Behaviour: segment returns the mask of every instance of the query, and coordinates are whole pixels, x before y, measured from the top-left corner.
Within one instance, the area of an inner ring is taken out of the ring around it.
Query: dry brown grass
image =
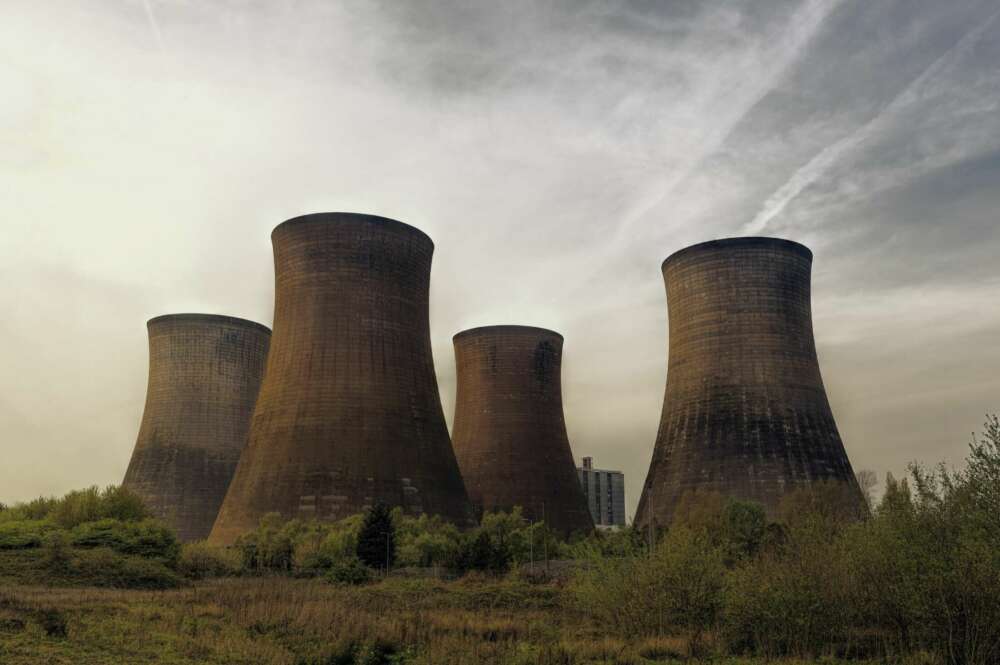
[[[432,580],[393,580],[366,587],[342,589],[319,581],[273,578],[215,580],[179,590],[161,592],[66,588],[13,587],[0,591],[0,662],[7,664],[189,663],[311,665],[410,663],[417,665],[463,665],[482,662],[503,665],[639,665],[675,661],[688,650],[683,636],[629,642],[609,636],[601,627],[562,603],[557,587],[480,580],[448,583]],[[66,637],[47,635],[40,619],[47,612],[65,620]],[[388,654],[378,655],[378,645],[384,645]],[[726,665],[748,662],[728,659]]]

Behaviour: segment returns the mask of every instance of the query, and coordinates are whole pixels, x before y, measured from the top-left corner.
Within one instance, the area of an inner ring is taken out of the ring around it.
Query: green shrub
[[[293,569],[296,537],[302,527],[302,523],[296,519],[283,523],[279,513],[268,513],[262,517],[258,528],[240,537],[236,544],[241,556],[241,564],[244,570],[251,572],[275,571],[288,572]]]
[[[724,634],[731,651],[753,653],[769,658],[781,656],[816,657],[827,649],[846,643],[850,625],[850,609],[845,597],[847,581],[841,566],[842,558],[833,552],[818,547],[786,556],[764,555],[741,565],[729,575],[724,612]]]
[[[365,584],[371,581],[371,570],[355,557],[354,558],[340,559],[334,562],[327,572],[326,579],[331,583],[339,585],[358,585]]]
[[[36,548],[42,546],[48,534],[57,528],[47,522],[23,520],[25,521],[16,521],[0,522],[0,549],[21,549]]]
[[[368,511],[358,534],[356,553],[358,558],[365,564],[374,569],[388,569],[395,563],[396,551],[395,528],[390,510],[384,504],[377,504]]]
[[[67,571],[71,567],[72,555],[70,541],[68,535],[65,531],[59,530],[47,534],[42,553],[42,565],[48,570],[56,574]]]
[[[571,589],[577,606],[601,624],[613,627],[617,632],[630,637],[663,635],[679,630],[690,634],[692,651],[699,651],[704,633],[714,627],[722,608],[725,573],[722,551],[703,534],[682,526],[673,527],[651,557],[594,558],[575,576]]]
[[[449,552],[445,562],[446,568],[454,574],[461,574],[471,571],[500,575],[504,574],[509,570],[512,557],[510,551],[505,542],[493,537],[486,531],[481,528],[463,535],[456,546]]]
[[[160,561],[136,556],[123,555],[109,548],[103,547],[78,552],[73,565],[75,578],[80,583],[92,586],[131,589],[168,589],[177,588],[185,584],[183,578]]]
[[[174,532],[167,527],[153,520],[145,520],[141,522],[125,522],[115,519],[107,518],[96,521],[79,524],[71,532],[70,540],[73,546],[83,548],[107,547],[121,553],[150,558],[159,558],[170,564],[175,564],[180,551],[180,545]]]
[[[190,579],[198,579],[237,576],[241,571],[241,560],[238,552],[228,548],[212,546],[204,542],[196,542],[182,545],[176,567],[178,572]]]
[[[399,510],[393,512],[393,522],[396,528],[397,552],[397,562],[399,566],[421,567],[443,566],[451,551],[457,546],[461,533],[455,526],[445,521],[439,516],[427,516],[426,514],[415,517],[403,516]]]
[[[109,518],[124,521],[140,521],[150,518],[151,514],[138,496],[126,488],[119,486],[109,486],[103,490],[96,487],[73,491],[61,498],[41,497],[28,502],[10,506],[0,512],[0,523],[23,521],[47,521],[62,528],[70,529],[80,524]]]

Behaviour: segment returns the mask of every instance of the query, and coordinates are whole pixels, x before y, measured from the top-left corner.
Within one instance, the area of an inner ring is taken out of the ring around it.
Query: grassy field
[[[0,589],[0,661],[6,665],[37,663],[77,665],[115,663],[244,663],[308,665],[403,663],[440,665],[474,663],[562,665],[590,663],[625,664],[659,663],[682,659],[687,646],[684,637],[632,641],[610,638],[605,630],[568,606],[559,585],[471,578],[455,581],[393,579],[362,587],[338,587],[318,581],[273,577],[218,580],[170,591],[149,591],[9,586]],[[721,657],[711,662],[733,665],[760,661]]]

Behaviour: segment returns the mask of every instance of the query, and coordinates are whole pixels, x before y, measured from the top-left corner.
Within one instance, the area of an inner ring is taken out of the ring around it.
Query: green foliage
[[[395,563],[396,549],[395,526],[389,508],[383,504],[376,504],[367,513],[358,535],[356,553],[358,558],[366,565],[374,569],[388,570]]]
[[[629,526],[624,528],[615,530],[597,530],[581,539],[577,539],[561,548],[555,548],[560,555],[565,554],[568,558],[589,560],[595,557],[621,557],[638,556],[648,552],[647,533],[643,529],[633,526]]]
[[[171,565],[175,564],[180,551],[180,545],[173,531],[154,520],[144,520],[140,522],[127,522],[109,518],[81,523],[70,531],[70,542],[75,547],[85,548],[106,547],[120,553],[149,558],[158,558]]]
[[[36,548],[42,546],[48,534],[57,529],[57,527],[48,522],[29,520],[9,521],[0,522],[0,550],[11,549],[21,549]]]
[[[339,585],[361,585],[370,582],[372,574],[371,569],[355,557],[351,557],[337,560],[329,569],[326,574],[326,578],[328,582]]]
[[[139,521],[148,519],[151,515],[139,497],[126,488],[119,486],[109,486],[102,490],[95,486],[82,490],[72,491],[60,499],[43,497],[9,507],[0,512],[0,523],[19,521],[46,521],[65,529],[71,529],[81,524],[106,519],[114,519],[122,521]]]
[[[72,551],[70,541],[66,531],[58,530],[48,534],[44,543],[42,563],[43,567],[53,572],[57,573],[69,570],[72,560]]]
[[[734,499],[730,499],[723,509],[721,524],[721,541],[725,549],[727,561],[732,562],[739,561],[754,556],[764,544],[766,539],[768,522],[763,506],[755,502]]]
[[[434,567],[444,565],[456,547],[460,537],[460,532],[454,525],[445,521],[439,516],[429,516],[425,514],[418,517],[405,516],[398,509],[393,511],[393,521],[396,527],[397,553],[398,565],[413,567]]]
[[[77,553],[73,565],[73,572],[77,579],[85,580],[85,584],[93,586],[129,589],[170,589],[182,586],[184,582],[182,577],[162,562],[158,560],[134,556],[123,555],[110,548],[101,547]]]
[[[235,576],[241,573],[241,559],[238,551],[228,548],[214,546],[204,542],[196,542],[182,545],[176,568],[179,573],[190,579],[200,579]]]
[[[470,571],[474,571],[496,575],[502,575],[509,570],[512,558],[510,550],[501,536],[493,536],[484,529],[480,528],[462,535],[457,545],[451,552],[445,563],[448,570],[454,574],[462,574]]]
[[[715,625],[722,607],[725,572],[722,550],[713,544],[704,532],[679,525],[671,530],[652,556],[633,556],[613,558],[594,557],[574,580],[572,591],[577,606],[601,624],[614,627],[615,631],[629,637],[664,635],[679,628],[690,633],[692,650],[698,650],[701,636]]]
[[[788,655],[803,657],[819,655],[827,645],[839,645],[852,619],[849,598],[850,582],[844,556],[816,530],[805,527],[789,529],[786,547],[777,553],[768,552],[739,564],[730,574],[728,580],[724,616],[724,631],[731,649],[756,653],[769,658]]]
[[[295,539],[301,529],[301,522],[294,520],[284,523],[279,513],[269,513],[263,516],[257,529],[241,536],[237,541],[236,545],[241,555],[241,562],[244,570],[257,572],[270,571],[291,571],[294,563]]]

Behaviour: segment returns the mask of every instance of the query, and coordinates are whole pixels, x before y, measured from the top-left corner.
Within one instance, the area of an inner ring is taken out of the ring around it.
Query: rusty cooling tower
[[[457,397],[453,427],[455,452],[471,499],[476,509],[486,511],[507,510],[520,505],[528,519],[543,520],[555,530],[564,533],[593,530],[593,522],[577,476],[564,421],[561,390],[561,362],[563,339],[558,333],[538,328],[519,326],[489,326],[464,331],[454,337],[457,371]]]
[[[123,484],[143,498],[154,514],[175,528],[184,542],[208,537],[246,441],[254,404],[260,387],[271,333],[265,326],[239,318],[202,314],[177,314],[153,318],[147,324],[149,339],[149,373],[145,407],[137,440]]]
[[[782,495],[818,480],[842,481],[849,492],[861,497],[823,387],[813,336],[810,297],[811,251],[801,244],[781,239],[751,237],[710,241],[683,249],[667,258],[662,267],[669,309],[669,363],[664,405],[650,468],[638,510],[638,522],[647,523],[651,514],[655,524],[668,524],[679,498],[689,490],[702,490],[759,502],[774,516]]]
[[[230,543],[271,511],[288,518],[334,520],[358,513],[377,503],[403,507],[408,514],[433,513],[465,526],[472,516],[443,415],[432,357],[429,326],[429,291],[433,243],[428,236],[411,226],[389,219],[361,214],[329,213],[296,217],[276,227],[272,234],[276,282],[273,338],[266,373],[252,421],[249,439],[210,538],[217,543]]]

